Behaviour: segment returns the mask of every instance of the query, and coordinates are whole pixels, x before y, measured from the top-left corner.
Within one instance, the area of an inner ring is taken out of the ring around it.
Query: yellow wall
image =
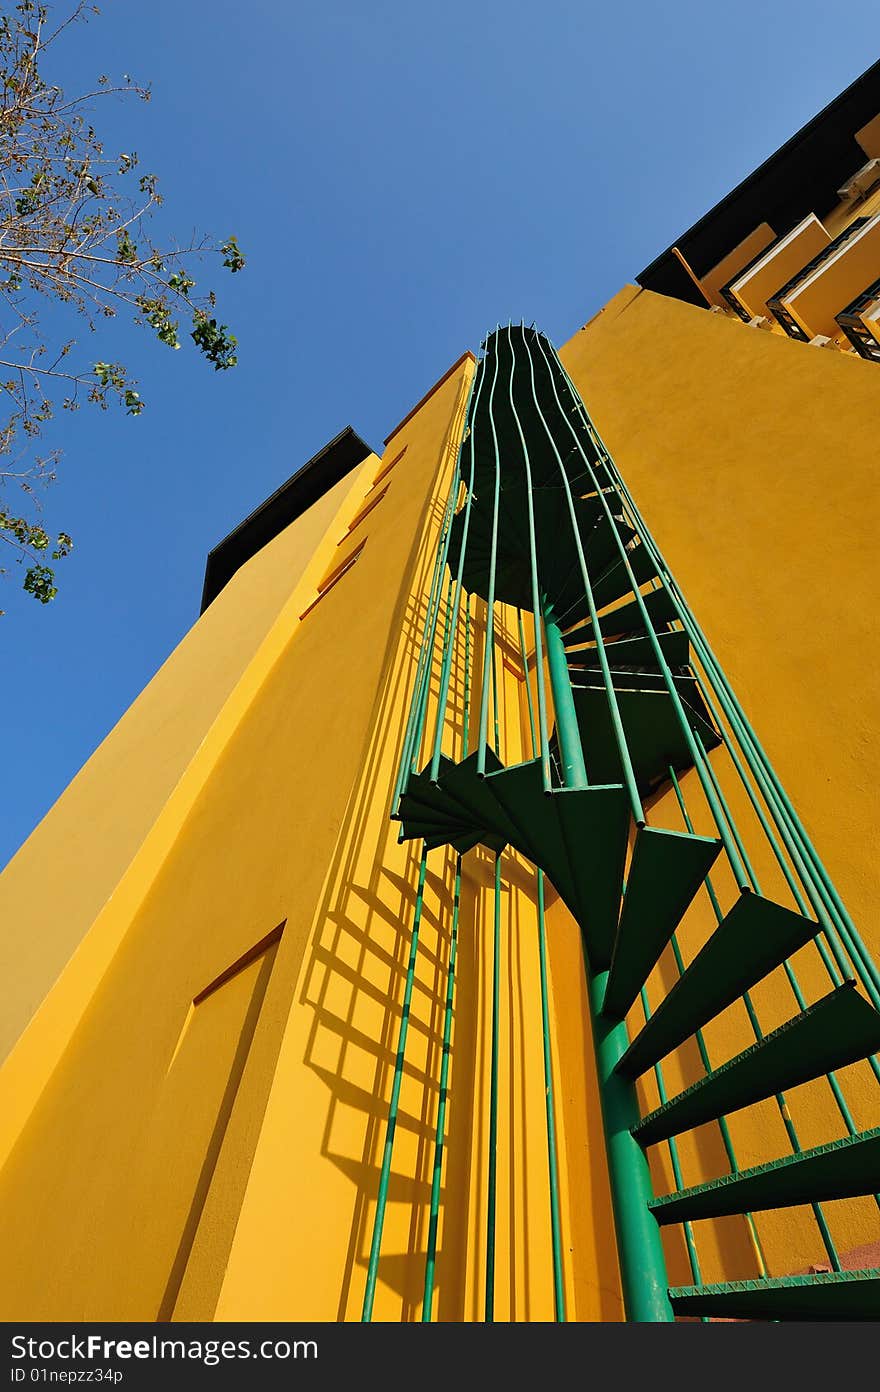
[[[4,1009],[0,1023],[0,1059],[6,1056],[120,880],[218,714],[305,569],[332,518],[356,483],[357,475],[347,477],[240,569],[216,601],[191,629],[0,876],[0,973],[4,982]]]

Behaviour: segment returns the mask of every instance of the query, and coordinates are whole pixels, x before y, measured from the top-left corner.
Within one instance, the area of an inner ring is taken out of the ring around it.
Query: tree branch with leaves
[[[77,411],[83,403],[138,416],[146,407],[135,380],[121,362],[89,359],[75,336],[55,338],[39,315],[42,308],[60,305],[91,334],[99,331],[102,321],[124,313],[172,349],[180,348],[181,322],[185,320],[189,338],[217,372],[236,365],[236,336],[217,317],[214,290],[199,292],[193,271],[208,257],[217,257],[225,270],[237,274],[246,263],[235,238],[193,237],[188,243],[163,242],[153,236],[153,221],[163,202],[155,174],[141,172],[136,152],[111,153],[92,123],[93,114],[112,96],[150,100],[150,90],[126,74],[119,83],[99,75],[93,89],[75,97],[44,77],[59,42],[73,24],[85,22],[99,11],[85,0],[58,6],[20,0],[8,16],[0,16],[0,489],[20,489],[22,507],[8,506],[0,492],[0,542],[24,569],[23,588],[45,604],[57,593],[53,562],[64,558],[74,545],[68,533],[52,536],[38,523],[41,490],[55,480],[60,451],[39,454],[39,439],[58,410]]]

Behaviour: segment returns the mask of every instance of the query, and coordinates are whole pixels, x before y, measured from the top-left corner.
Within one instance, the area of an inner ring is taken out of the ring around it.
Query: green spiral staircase
[[[821,1205],[826,1200],[874,1193],[880,1186],[880,1129],[859,1133],[835,1071],[865,1058],[880,1082],[880,981],[876,970],[736,698],[551,343],[533,328],[508,325],[487,337],[471,390],[466,429],[442,530],[394,803],[402,838],[422,842],[423,854],[448,845],[461,856],[480,844],[497,856],[509,845],[538,867],[543,931],[543,875],[582,928],[626,1317],[654,1322],[686,1315],[750,1320],[880,1318],[880,1270],[843,1270]],[[828,1257],[828,1272],[704,1285],[690,1225],[698,1219],[743,1214],[810,1204]],[[494,612],[499,603],[519,611],[523,662],[533,664],[537,700],[530,707],[534,758],[505,767],[489,729],[495,676]],[[442,751],[454,635],[470,614],[470,595],[485,601],[486,622],[476,746],[456,761]],[[726,1177],[659,1196],[651,1188],[646,1148],[665,1142],[680,1186],[676,1136],[711,1120],[720,1124],[732,1171]],[[737,1167],[725,1117],[767,1097],[777,1099],[792,1153],[748,1170]],[[791,906],[765,896],[718,775],[715,750],[741,781],[791,892]],[[818,1148],[802,1149],[784,1101],[786,1089],[826,1076],[848,1135]],[[756,1042],[719,1066],[710,1066],[701,1030],[739,997],[745,1000]],[[763,1033],[749,991],[779,966],[789,978],[798,1012],[780,1028]],[[709,894],[717,927],[686,968],[675,932],[699,893]],[[690,1038],[697,1040],[706,1075],[677,1096],[666,1096],[661,1061]],[[690,1287],[668,1288],[659,1228],[682,1223],[694,1280]],[[808,1006],[789,958],[814,940],[828,977],[828,993]],[[644,986],[670,943],[680,975],[652,1014]],[[680,786],[692,770],[716,827],[713,836],[696,835]],[[688,831],[651,824],[645,803],[674,791]],[[640,1116],[635,1083],[653,1069],[662,1105]],[[381,1189],[364,1314],[370,1316],[384,1213]],[[738,891],[723,909],[711,875],[725,861]],[[630,1037],[625,1017],[641,998],[646,1022]],[[434,729],[427,719],[432,672],[436,683]],[[389,1167],[396,1105],[393,1098],[385,1158]],[[442,1165],[443,1120],[438,1120],[437,1169]],[[560,1243],[558,1200],[554,1212],[554,1244]],[[557,1270],[557,1317],[564,1318]],[[522,614],[534,641],[527,652]]]

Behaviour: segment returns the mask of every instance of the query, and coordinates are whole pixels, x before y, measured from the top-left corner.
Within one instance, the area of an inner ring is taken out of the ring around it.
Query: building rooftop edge
[[[200,613],[204,612],[240,568],[309,507],[372,453],[372,449],[349,424],[317,452],[210,551],[207,558]]]

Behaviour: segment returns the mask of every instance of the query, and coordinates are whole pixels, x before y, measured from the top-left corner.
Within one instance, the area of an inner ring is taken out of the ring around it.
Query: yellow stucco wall
[[[0,1031],[0,1058],[5,1057],[123,875],[238,680],[310,561],[330,521],[357,482],[357,474],[346,477],[238,571],[220,597],[191,629],[0,876],[0,972],[5,985]]]

